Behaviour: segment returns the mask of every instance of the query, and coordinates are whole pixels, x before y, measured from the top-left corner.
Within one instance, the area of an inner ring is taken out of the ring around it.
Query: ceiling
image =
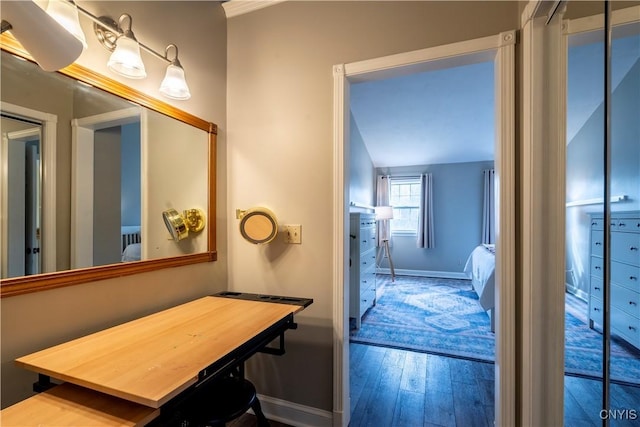
[[[474,64],[424,72],[387,79],[352,84],[350,94],[352,121],[352,132],[359,132],[371,157],[375,167],[385,167],[493,160],[494,123],[493,62],[483,62]]]
[[[493,62],[482,62],[473,64],[424,72],[386,79],[352,84],[350,95],[352,122],[351,132],[359,132],[375,167],[389,167],[494,160],[494,105]],[[602,83],[603,43],[571,47],[569,52],[568,87],[567,142],[571,140],[602,102],[603,98]],[[616,87],[640,56],[640,36],[615,39],[612,51],[612,89]]]

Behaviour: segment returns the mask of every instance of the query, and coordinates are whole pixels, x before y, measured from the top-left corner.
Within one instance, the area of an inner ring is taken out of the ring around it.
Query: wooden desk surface
[[[67,383],[65,383],[8,407],[0,412],[0,425],[7,427],[43,427],[47,426],[58,427],[66,426],[71,427],[105,427],[109,426],[128,427],[144,426],[159,415],[161,409],[155,409]]]
[[[46,375],[154,408],[158,408],[197,381],[199,372],[289,315],[302,310],[301,306],[214,297],[203,298],[178,306],[16,359],[18,366]]]

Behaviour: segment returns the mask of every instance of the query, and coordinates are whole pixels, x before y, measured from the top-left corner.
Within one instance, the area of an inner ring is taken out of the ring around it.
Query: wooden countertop
[[[160,410],[152,408],[66,383],[5,408],[0,413],[0,424],[5,427],[59,427],[63,426],[74,427],[82,426],[87,427],[125,426],[130,427],[144,426],[159,415]]]
[[[15,362],[22,367],[55,378],[151,407],[158,408],[197,381],[199,372],[286,317],[303,309],[302,306],[234,299],[208,296],[117,326],[19,358]]]

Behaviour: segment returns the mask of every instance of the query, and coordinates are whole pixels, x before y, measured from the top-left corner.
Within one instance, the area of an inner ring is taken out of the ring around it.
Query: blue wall
[[[400,167],[379,169],[377,173],[402,176],[429,173],[433,174],[435,241],[435,248],[427,249],[417,248],[416,236],[391,236],[391,253],[395,269],[415,271],[419,274],[426,272],[438,272],[445,276],[449,273],[461,273],[468,256],[474,248],[481,243],[483,192],[483,170],[493,168],[493,161],[443,164]],[[385,261],[382,267],[388,267]]]
[[[611,195],[628,195],[629,201],[611,204],[612,211],[640,210],[640,60],[636,60],[634,65],[614,90],[611,100],[611,137],[612,141],[611,162]],[[603,197],[604,174],[603,155],[604,116],[602,103],[569,143],[567,149],[567,202]],[[577,293],[588,292],[589,274],[589,256],[590,212],[603,212],[603,204],[567,207],[566,234],[567,281],[570,290]]]
[[[140,122],[121,126],[121,148],[122,152],[121,161],[121,225],[135,225],[139,226],[141,223],[141,159],[140,136]]]
[[[365,146],[363,139],[355,122],[351,115],[350,126],[349,163],[350,202],[355,202],[372,206],[375,205],[375,170],[373,166],[371,158]]]

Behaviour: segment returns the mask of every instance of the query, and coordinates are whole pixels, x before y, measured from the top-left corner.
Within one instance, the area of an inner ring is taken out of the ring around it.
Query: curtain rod
[[[406,179],[413,178],[415,179],[420,178],[421,175],[409,175],[405,176],[401,175],[385,175],[387,176],[382,176],[382,179],[388,178],[393,179]]]

